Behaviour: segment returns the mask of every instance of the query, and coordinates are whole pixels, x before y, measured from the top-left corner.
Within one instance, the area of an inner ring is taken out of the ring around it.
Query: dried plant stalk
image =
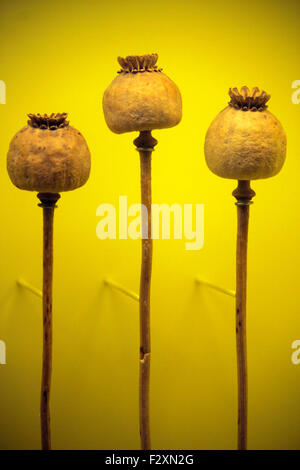
[[[238,394],[238,450],[245,450],[247,447],[247,416],[248,394],[247,357],[246,320],[246,301],[247,279],[247,255],[248,233],[249,211],[249,206],[251,199],[255,194],[251,189],[249,181],[238,181],[238,188],[232,193],[237,199],[237,239],[236,262],[236,336],[237,358]]]
[[[50,406],[51,375],[52,369],[52,289],[53,267],[53,221],[55,204],[59,197],[59,194],[45,194],[39,193],[38,197],[41,201],[40,205],[43,209],[43,356],[42,373],[41,394],[40,413],[42,450],[51,450]]]
[[[123,58],[118,56],[118,61],[121,67],[118,75],[104,92],[103,99],[103,109],[106,122],[109,128],[114,132],[118,134],[135,131],[141,132],[139,136],[134,142],[140,154],[141,170],[141,190],[142,204],[146,207],[148,212],[147,216],[142,212],[142,233],[149,236],[142,239],[142,260],[140,286],[140,383],[139,387],[140,397],[140,433],[142,449],[150,449],[149,398],[150,368],[150,292],[152,253],[151,226],[151,156],[153,149],[157,142],[151,135],[151,130],[173,127],[180,122],[182,114],[181,94],[177,86],[156,64],[158,58],[158,54],[146,54],[141,56],[133,55]]]
[[[147,213],[141,210],[142,224],[142,254],[140,284],[140,298],[139,302],[140,308],[140,367],[139,390],[140,429],[141,449],[146,450],[151,450],[150,427],[150,408],[149,404],[150,398],[150,356],[151,352],[150,329],[150,293],[151,281],[152,257],[151,216],[151,157],[154,145],[158,143],[151,135],[151,131],[142,131],[140,135],[134,142],[140,154],[141,182],[141,204],[146,207]]]
[[[43,329],[43,358],[42,383],[40,413],[42,441],[42,448],[46,450],[51,448],[50,421],[50,394],[52,359],[52,283],[53,249],[53,216],[55,205],[60,196],[60,192],[73,190],[84,185],[88,179],[90,171],[90,152],[84,138],[78,130],[71,126],[67,120],[67,113],[54,113],[50,114],[28,114],[29,120],[26,127],[22,128],[11,140],[7,156],[7,170],[13,184],[20,189],[38,192],[37,196],[41,201],[40,205],[43,209]]]
[[[147,222],[148,226],[147,230],[148,238],[142,239],[142,255],[140,285],[140,427],[141,445],[142,449],[151,449],[150,436],[149,409],[149,394],[150,372],[150,355],[151,351],[150,338],[150,289],[151,281],[152,259],[151,219],[151,151],[140,151],[141,177],[141,203],[147,207]],[[145,220],[142,220],[142,226],[145,226]]]
[[[286,155],[286,135],[279,121],[267,108],[270,95],[256,87],[251,90],[244,85],[240,90],[233,88],[229,90],[230,100],[229,105],[218,114],[211,124],[206,134],[205,143],[205,156],[207,164],[211,171],[221,177],[238,180],[238,187],[233,193],[237,200],[238,231],[237,236],[236,281],[236,327],[237,349],[238,389],[238,449],[247,449],[247,375],[246,326],[246,287],[247,265],[247,250],[249,207],[252,198],[256,194],[250,187],[250,180],[266,178],[276,175],[281,169],[284,163]]]
[[[248,396],[247,365],[247,351],[246,328],[246,288],[247,266],[247,244],[248,232],[249,206],[238,206],[237,210],[238,216],[237,247],[236,272],[236,331],[237,353],[238,388],[238,449],[246,449],[247,443],[247,400]]]

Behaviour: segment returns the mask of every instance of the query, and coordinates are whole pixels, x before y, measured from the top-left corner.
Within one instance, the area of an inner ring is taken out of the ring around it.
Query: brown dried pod
[[[52,285],[53,263],[53,221],[55,204],[60,197],[59,192],[73,190],[85,184],[88,179],[90,171],[90,153],[85,140],[79,131],[70,126],[66,119],[67,113],[57,114],[49,115],[29,114],[28,125],[19,131],[13,138],[10,144],[7,159],[7,167],[10,178],[14,185],[21,189],[32,191],[38,191],[39,204],[43,209],[43,359],[40,408],[42,450],[51,450],[50,413],[50,396],[52,365]]]
[[[286,136],[281,124],[275,116],[268,111],[266,104],[271,97],[264,91],[260,92],[257,87],[251,91],[246,87],[241,87],[240,93],[236,88],[230,89],[229,94],[231,98],[229,105],[214,119],[207,132],[205,142],[205,156],[207,164],[211,171],[219,176],[231,179],[248,180],[266,178],[276,175],[284,164],[286,153]]]
[[[118,61],[122,68],[117,76],[106,90],[103,97],[103,109],[106,122],[109,128],[116,133],[121,133],[135,131],[150,131],[156,129],[168,128],[176,125],[180,122],[182,114],[182,106],[181,95],[177,85],[158,68],[156,64],[158,56],[157,54],[150,54],[141,56],[128,56],[125,58],[118,57]]]
[[[9,175],[14,185],[21,189],[49,193],[56,193],[73,190],[85,184],[88,179],[90,171],[90,153],[85,140],[81,133],[69,125],[66,113],[49,115],[29,114],[29,120],[27,126],[20,130],[13,138],[10,144],[7,159],[7,167]]]

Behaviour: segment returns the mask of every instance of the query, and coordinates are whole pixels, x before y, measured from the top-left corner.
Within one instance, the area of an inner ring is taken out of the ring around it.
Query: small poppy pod
[[[286,155],[286,135],[280,122],[273,114],[268,111],[266,104],[271,96],[255,87],[251,92],[247,87],[241,87],[240,93],[237,88],[228,90],[231,100],[226,108],[217,115],[207,131],[205,142],[205,154],[206,162],[211,171],[219,176],[230,179],[247,180],[266,178],[276,175],[281,169],[284,163]]]
[[[122,68],[117,76],[106,90],[103,97],[103,109],[106,122],[109,128],[116,133],[121,133],[135,131],[150,131],[156,129],[168,128],[176,125],[180,122],[182,114],[182,106],[181,95],[177,85],[158,68],[156,64],[158,58],[158,54],[151,54],[140,56],[128,56],[125,58],[118,57],[118,61]]]
[[[66,113],[49,115],[29,114],[29,120],[26,127],[20,130],[13,138],[10,144],[7,159],[7,168],[9,176],[14,185],[21,189],[46,193],[56,193],[73,190],[85,184],[88,179],[90,171],[90,152],[84,138],[80,132],[68,124]]]

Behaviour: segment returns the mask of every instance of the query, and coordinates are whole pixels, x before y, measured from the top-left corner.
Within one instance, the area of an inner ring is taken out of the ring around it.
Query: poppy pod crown
[[[270,99],[270,95],[256,87],[251,90],[245,86],[239,90],[235,88],[229,90],[230,101],[227,107],[218,114],[211,124],[207,132],[205,142],[205,154],[206,162],[211,171],[219,176],[230,179],[247,180],[266,178],[276,175],[281,169],[284,163],[286,154],[286,136],[282,126],[278,119],[268,110],[267,103]]]
[[[34,128],[46,129],[55,130],[59,128],[68,127],[69,123],[66,119],[68,115],[65,113],[52,113],[51,115],[45,114],[42,115],[38,113],[39,114],[28,114],[29,119],[27,122],[28,125]]]
[[[21,189],[46,193],[57,193],[72,190],[85,184],[89,176],[90,170],[90,153],[85,140],[81,133],[69,125],[66,113],[49,114],[28,114],[29,120],[26,127],[20,130],[13,138],[10,144],[7,159],[7,167],[10,178],[14,185]]]
[[[151,72],[153,71],[157,72],[161,72],[163,70],[157,66],[156,63],[158,59],[158,54],[145,54],[147,55],[137,56],[139,55],[128,56],[124,58],[118,56],[118,61],[122,69],[117,73],[126,73],[147,72],[145,71]]]
[[[140,56],[136,55],[128,56],[124,58],[118,56],[118,61],[121,67],[117,76],[106,90],[103,97],[103,109],[106,122],[109,128],[116,133],[121,133],[135,131],[146,131],[155,129],[168,128],[176,125],[181,121],[182,109],[181,96],[177,85],[169,78],[168,78],[156,64],[158,58],[158,54],[147,54]]]
[[[243,86],[240,91],[236,88],[230,89],[229,91],[229,95],[231,99],[228,105],[236,109],[239,109],[243,111],[250,111],[254,112],[259,111],[264,111],[267,107],[267,102],[270,100],[271,96],[264,91],[260,91],[258,87],[253,88],[251,92],[248,87]]]

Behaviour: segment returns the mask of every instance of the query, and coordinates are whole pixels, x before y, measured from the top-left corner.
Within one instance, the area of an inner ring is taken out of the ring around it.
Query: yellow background
[[[0,366],[0,448],[40,448],[39,407],[42,337],[41,300],[15,283],[20,276],[41,289],[42,212],[35,194],[19,190],[11,184],[6,171],[6,155],[10,139],[25,124],[27,112],[68,112],[71,124],[81,130],[89,145],[92,155],[92,173],[84,188],[63,195],[55,214],[54,317],[54,356],[51,406],[53,449],[135,449],[139,447],[138,420],[138,303],[103,285],[103,278],[108,276],[133,290],[138,291],[140,262],[140,240],[99,240],[96,236],[96,208],[102,203],[118,204],[118,195],[127,195],[129,204],[139,202],[139,159],[132,143],[137,134],[114,135],[106,126],[101,109],[102,94],[118,71],[117,56],[159,52],[159,66],[178,84],[183,96],[183,119],[178,127],[153,133],[160,143],[153,155],[153,203],[205,203],[205,245],[201,251],[185,251],[185,240],[157,240],[154,247],[152,298],[152,343],[151,416],[153,449],[234,449],[236,445],[236,377],[234,299],[195,284],[195,275],[229,288],[235,288],[235,264],[236,209],[231,194],[237,183],[216,177],[206,167],[203,151],[205,132],[215,115],[227,104],[229,86],[259,86],[272,94],[270,109],[281,121],[289,138],[286,164],[278,177],[251,184],[257,195],[251,208],[249,242],[248,304],[249,404],[249,449],[300,449],[300,367],[291,363],[291,343],[300,337],[299,291],[300,269],[299,231],[300,227],[299,190],[300,151],[299,132],[300,105],[291,104],[292,82],[300,78],[299,4],[297,0],[237,2],[184,0],[120,1],[75,0],[43,2],[2,0],[0,6],[0,77],[7,85],[7,105],[0,105],[0,187],[1,209],[0,251],[0,338],[7,344],[7,364]]]

